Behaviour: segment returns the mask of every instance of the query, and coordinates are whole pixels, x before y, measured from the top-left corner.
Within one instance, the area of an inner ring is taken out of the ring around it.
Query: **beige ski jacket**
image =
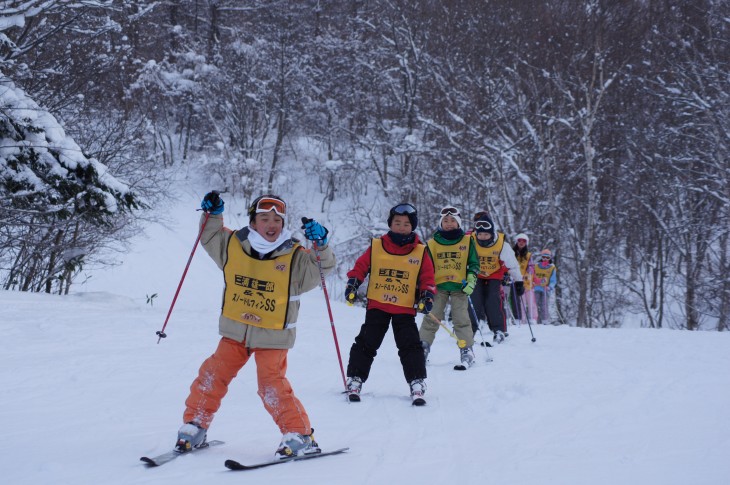
[[[320,274],[315,252],[301,247],[294,249],[292,243],[298,240],[289,240],[266,257],[275,258],[296,249],[292,264],[290,287],[290,301],[286,318],[286,328],[282,330],[261,328],[230,319],[221,314],[219,318],[219,335],[244,343],[249,348],[289,349],[293,347],[296,336],[295,326],[298,316],[300,303],[299,299],[300,295],[317,287],[321,282]],[[230,237],[236,237],[241,240],[240,244],[246,254],[251,255],[252,249],[247,237],[250,229],[245,227],[237,237],[234,231],[223,226],[223,216],[211,214],[201,236],[201,244],[222,271],[227,261],[227,249]],[[326,276],[335,267],[336,261],[333,251],[329,246],[319,247],[319,252],[322,269]],[[200,223],[201,227],[207,215],[203,214]]]

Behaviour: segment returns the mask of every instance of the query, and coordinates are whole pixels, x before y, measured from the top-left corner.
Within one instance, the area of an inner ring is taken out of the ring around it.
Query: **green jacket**
[[[468,274],[472,274],[477,275],[480,269],[480,265],[476,249],[473,243],[471,243],[472,238],[467,236],[466,237],[462,236],[469,244],[469,254],[467,260],[467,268],[463,278],[466,279]],[[438,243],[444,245],[454,245],[460,242],[462,238],[451,240],[444,238],[441,231],[436,231],[432,238]],[[437,289],[445,291],[456,291],[462,289],[462,282],[447,282],[437,285]],[[430,250],[427,246],[431,259],[434,260]]]

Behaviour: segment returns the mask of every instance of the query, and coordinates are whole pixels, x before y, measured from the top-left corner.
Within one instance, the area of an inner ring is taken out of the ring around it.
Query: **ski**
[[[171,461],[183,455],[194,453],[198,451],[204,450],[210,447],[224,444],[224,441],[213,440],[212,441],[206,442],[204,446],[195,448],[188,452],[181,452],[174,450],[168,452],[154,457],[148,457],[144,456],[139,459],[150,467],[154,467],[162,465]]]
[[[426,405],[426,401],[422,397],[418,397],[414,399],[413,398],[412,405],[415,406],[422,406]]]
[[[337,450],[303,455],[296,455],[291,457],[281,458],[250,465],[246,465],[230,459],[225,461],[225,465],[228,469],[236,471],[256,469],[289,462],[293,461],[297,461],[323,457],[326,456],[340,454],[346,452],[350,448],[342,448]]]

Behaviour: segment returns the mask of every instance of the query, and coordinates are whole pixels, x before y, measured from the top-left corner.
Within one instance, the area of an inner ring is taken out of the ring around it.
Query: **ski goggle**
[[[273,211],[280,216],[284,217],[286,213],[286,206],[285,202],[277,198],[269,197],[262,197],[257,203],[255,209],[256,214],[260,213],[264,213],[268,212]]]
[[[417,212],[414,206],[410,204],[400,204],[391,209],[391,213],[397,215],[403,215],[414,214]]]
[[[479,221],[475,222],[475,228],[478,229],[488,230],[492,229],[492,224],[487,221]]]
[[[460,216],[460,214],[459,210],[453,207],[445,207],[441,210],[440,214],[442,217],[449,216]]]

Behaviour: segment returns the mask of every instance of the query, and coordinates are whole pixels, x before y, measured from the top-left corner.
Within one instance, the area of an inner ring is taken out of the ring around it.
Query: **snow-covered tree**
[[[140,207],[138,199],[128,186],[114,177],[105,166],[94,159],[87,157],[53,117],[4,76],[0,76],[0,218],[2,229],[0,233],[0,280],[4,289],[17,289],[25,291],[67,292],[72,279],[87,257],[123,226],[130,211]]]

